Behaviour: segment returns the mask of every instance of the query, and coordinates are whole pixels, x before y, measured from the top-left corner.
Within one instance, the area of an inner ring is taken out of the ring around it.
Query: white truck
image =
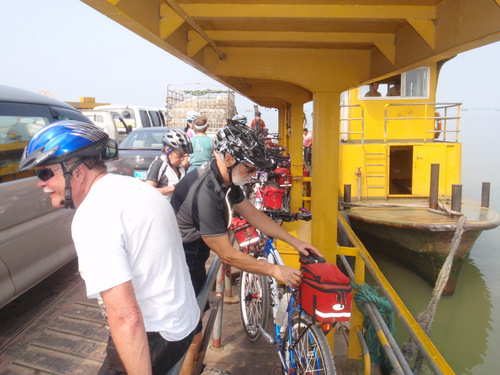
[[[113,138],[120,142],[130,132],[137,128],[154,127],[165,127],[164,115],[158,108],[152,107],[147,107],[132,105],[105,105],[98,106],[91,110],[82,110],[81,112],[92,120],[96,125],[101,127]]]
[[[117,112],[108,110],[92,110],[81,110],[80,112],[88,118],[97,126],[104,130],[108,134],[110,138],[115,140],[119,143],[124,139],[129,132],[129,129],[125,127],[126,123]],[[121,127],[124,131],[120,132],[117,127]]]

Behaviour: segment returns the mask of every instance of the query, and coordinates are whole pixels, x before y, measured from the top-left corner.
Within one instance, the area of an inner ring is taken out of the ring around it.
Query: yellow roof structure
[[[279,132],[289,136],[285,142],[292,155],[292,176],[296,177],[292,190],[292,209],[300,207],[301,197],[303,104],[313,100],[314,124],[313,159],[314,183],[311,207],[314,216],[312,228],[312,242],[325,253],[335,245],[338,176],[336,172],[338,160],[339,118],[340,114],[339,95],[342,91],[401,72],[449,58],[461,52],[500,40],[500,0],[219,0],[81,0],[85,3],[183,61],[262,106],[279,108]]]

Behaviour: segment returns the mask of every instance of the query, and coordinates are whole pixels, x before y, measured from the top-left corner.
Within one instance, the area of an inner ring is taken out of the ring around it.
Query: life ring
[[[442,120],[437,118],[442,116],[437,112],[435,112],[435,118],[436,116],[435,124],[435,128],[434,139],[440,138],[439,137],[441,133],[442,125]]]

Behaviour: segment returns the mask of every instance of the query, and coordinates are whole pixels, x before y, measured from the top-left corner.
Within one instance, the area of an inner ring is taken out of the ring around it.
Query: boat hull
[[[444,263],[450,251],[458,219],[429,212],[426,208],[412,208],[396,207],[380,208],[356,207],[345,211],[349,219],[351,227],[369,251],[381,252],[393,258],[415,272],[430,284],[434,286]],[[462,237],[454,257],[449,277],[443,292],[444,295],[450,295],[454,292],[462,267],[470,252],[475,242],[483,230],[493,229],[500,224],[499,216],[494,210],[473,205],[467,205],[468,214],[467,219]]]
[[[449,253],[454,231],[442,232],[435,232],[407,229],[384,225],[379,225],[351,219],[352,228],[368,250],[381,252],[391,257],[415,272],[434,287],[440,271]],[[443,291],[443,295],[450,295],[454,292],[462,267],[481,231],[465,231],[454,258],[448,280]]]

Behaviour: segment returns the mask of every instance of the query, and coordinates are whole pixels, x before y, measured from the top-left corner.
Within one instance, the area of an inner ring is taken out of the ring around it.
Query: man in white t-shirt
[[[92,125],[71,121],[60,121],[40,129],[33,137],[27,147],[19,166],[19,171],[37,167],[38,185],[49,196],[54,207],[77,208],[72,225],[72,234],[79,260],[80,273],[85,280],[88,298],[102,297],[106,309],[111,335],[107,350],[108,355],[99,374],[115,374],[125,370],[127,374],[163,374],[181,358],[189,346],[196,328],[200,322],[200,311],[196,301],[183,251],[182,242],[174,213],[170,203],[151,186],[131,177],[108,174],[103,159],[109,156],[108,137],[103,131]]]

